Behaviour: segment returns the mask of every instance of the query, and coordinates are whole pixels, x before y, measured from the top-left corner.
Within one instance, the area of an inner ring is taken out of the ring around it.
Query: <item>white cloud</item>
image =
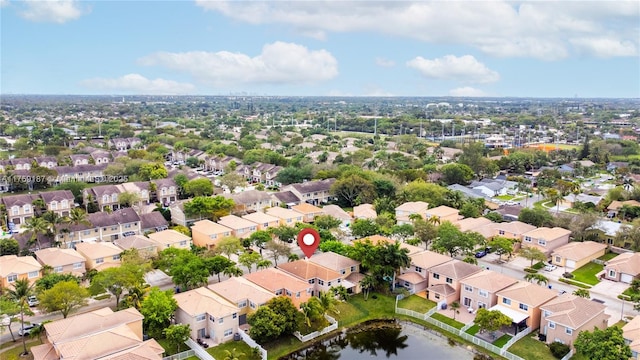
[[[376,65],[380,66],[381,67],[391,67],[395,66],[395,61],[387,59],[381,57],[377,57],[375,60]]]
[[[575,39],[571,41],[573,45],[584,53],[598,57],[609,58],[609,57],[628,56],[633,56],[638,53],[638,49],[636,45],[629,41],[620,41],[616,39],[600,37],[595,37],[591,38],[587,38]]]
[[[467,83],[489,83],[498,81],[500,77],[497,72],[490,69],[470,55],[466,55],[459,57],[452,55],[447,55],[443,57],[431,60],[419,56],[407,62],[407,66],[416,69],[424,76],[428,78],[436,79],[455,80]]]
[[[80,83],[83,86],[91,89],[119,93],[152,94],[159,95],[168,95],[187,94],[194,93],[196,89],[194,85],[187,83],[183,83],[159,78],[151,80],[139,74],[130,74],[117,78],[96,78],[84,80]]]
[[[5,6],[9,5],[9,0],[0,0],[0,8],[4,7]]]
[[[450,96],[459,97],[483,97],[488,96],[485,92],[479,89],[466,86],[468,87],[463,87],[452,89],[448,92]]]
[[[79,6],[79,2],[75,0],[25,0],[21,2],[26,8],[20,12],[21,16],[28,20],[38,22],[52,22],[61,24],[71,20],[77,19],[85,12]]]
[[[398,1],[392,2],[338,1],[251,1],[196,0],[196,4],[208,11],[214,11],[236,20],[252,24],[283,24],[290,25],[301,34],[323,39],[327,33],[338,33],[372,31],[390,35],[412,38],[431,43],[459,44],[473,46],[491,55],[505,57],[529,57],[547,60],[554,60],[567,57],[580,50],[572,46],[576,39],[604,36],[622,44],[630,42],[635,50],[631,56],[637,55],[640,41],[637,36],[640,22],[640,4],[636,1],[525,1],[515,2],[503,0],[489,1]],[[621,56],[628,56],[626,51],[617,53]],[[595,48],[596,51],[606,51],[601,48]]]
[[[227,86],[237,84],[289,84],[312,83],[328,80],[338,76],[337,61],[332,54],[325,50],[310,50],[301,45],[282,42],[277,42],[264,45],[260,54],[254,57],[244,54],[225,51],[213,52],[196,51],[180,53],[158,52],[139,59],[140,64],[149,66],[157,65],[180,71],[187,72],[197,79],[216,86]]]

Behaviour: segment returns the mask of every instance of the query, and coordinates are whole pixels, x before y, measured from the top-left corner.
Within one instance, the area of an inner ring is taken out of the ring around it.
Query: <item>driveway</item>
[[[603,279],[597,284],[590,289],[590,293],[591,292],[595,294],[600,294],[612,296],[616,296],[620,294],[626,290],[630,285],[628,284],[606,280]]]

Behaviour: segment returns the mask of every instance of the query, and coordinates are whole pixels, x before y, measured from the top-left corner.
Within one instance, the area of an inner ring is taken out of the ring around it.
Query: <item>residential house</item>
[[[76,181],[81,182],[101,182],[107,180],[105,176],[104,171],[108,164],[86,164],[88,165],[68,166],[58,166],[54,168],[58,175],[54,184],[58,184]],[[118,177],[111,177],[107,179],[111,182],[121,182],[126,181],[126,176],[123,175]]]
[[[150,182],[144,181],[140,182],[127,182],[117,185],[121,193],[126,193],[135,194],[138,200],[134,204],[129,204],[130,206],[134,205],[141,206],[150,204],[151,195],[150,194]]]
[[[72,166],[75,166],[86,165],[90,164],[90,156],[86,154],[71,154],[73,155],[69,155],[71,162]]]
[[[607,207],[608,213],[608,217],[611,218],[615,217],[619,214],[621,209],[626,205],[628,207],[640,207],[640,202],[639,202],[635,200],[629,200],[625,201],[612,201],[610,205]]]
[[[142,327],[143,317],[135,308],[130,308],[116,312],[107,307],[96,310],[76,315],[44,324],[46,339],[44,344],[35,346],[30,349],[34,360],[91,359],[122,359],[161,360],[165,349],[153,339],[145,340]]]
[[[90,270],[94,269],[100,271],[108,268],[120,266],[121,262],[120,254],[122,253],[122,249],[109,242],[83,242],[75,245],[75,250],[86,259],[86,269]]]
[[[495,210],[498,214],[502,215],[503,220],[508,222],[517,221],[520,213],[524,207],[520,205],[506,205],[508,206],[503,206]]]
[[[286,191],[292,191],[301,201],[309,203],[313,205],[325,204],[332,198],[331,187],[336,179],[330,178],[331,179],[318,180],[288,185],[281,190]]]
[[[395,208],[396,220],[399,225],[406,224],[411,224],[412,220],[410,219],[411,215],[418,215],[425,219],[426,219],[426,213],[429,208],[428,203],[421,201],[417,201],[415,202],[407,202]]]
[[[177,303],[178,307],[175,313],[175,322],[181,324],[189,324],[191,331],[190,338],[199,339],[209,338],[215,343],[222,343],[233,339],[233,335],[238,331],[239,322],[238,315],[239,310],[237,306],[223,297],[205,287],[201,287],[196,289],[176,294],[173,296]]]
[[[74,224],[67,227],[68,231],[57,233],[58,241],[63,244],[63,247],[68,247],[73,248],[76,243],[83,242],[106,241],[113,241],[123,237],[130,236],[141,233],[141,220],[137,213],[131,208],[125,208],[111,213],[105,212],[92,213],[87,215],[88,224]]]
[[[303,221],[309,223],[314,221],[315,217],[323,214],[323,210],[316,206],[312,205],[308,203],[302,203],[291,207],[291,209],[303,215]]]
[[[341,285],[345,287],[349,293],[360,293],[361,290],[360,283],[364,275],[360,273],[360,262],[339,254],[332,252],[325,252],[314,255],[307,260],[323,267],[334,271],[340,273],[341,277]]]
[[[472,189],[478,191],[487,197],[494,197],[503,195],[507,195],[509,192],[514,190],[517,183],[510,181],[505,181],[489,179],[484,179],[480,181],[474,181],[468,186]]]
[[[274,227],[278,227],[280,223],[280,218],[266,214],[262,212],[256,212],[245,215],[243,215],[242,218],[249,221],[257,224],[257,230],[266,230]]]
[[[50,266],[53,270],[54,273],[62,273],[71,274],[77,276],[83,276],[86,271],[86,259],[79,253],[75,250],[71,249],[51,248],[46,248],[35,252],[36,259],[41,264]]]
[[[15,283],[15,281],[20,280],[28,279],[30,283],[32,283],[39,279],[42,275],[41,269],[42,265],[31,256],[3,255],[5,256],[0,256],[0,288],[7,288]]]
[[[56,213],[62,217],[69,216],[71,210],[74,206],[74,196],[72,192],[68,190],[54,190],[40,193],[40,197],[42,198],[46,205],[47,210],[52,211]]]
[[[208,289],[221,296],[230,302],[236,305],[238,309],[238,322],[239,326],[247,324],[247,315],[257,310],[258,307],[265,305],[268,301],[276,296],[276,295],[266,290],[242,277],[232,277],[224,281],[209,285]]]
[[[303,215],[298,212],[288,209],[281,208],[277,207],[273,207],[266,210],[266,214],[276,217],[280,219],[280,224],[283,225],[292,227],[299,222],[303,222]]]
[[[84,190],[83,195],[83,200],[86,205],[90,202],[96,202],[100,211],[104,211],[108,208],[112,210],[116,210],[120,208],[119,200],[119,196],[122,191],[118,186],[114,185],[101,185],[93,187]]]
[[[157,255],[158,249],[158,243],[142,235],[134,235],[132,236],[124,237],[120,239],[113,241],[113,244],[119,247],[123,251],[132,249],[136,249],[141,257],[145,259],[150,259]]]
[[[143,233],[163,231],[168,229],[169,223],[159,211],[152,211],[152,212],[139,215],[141,223],[141,232]]]
[[[345,228],[349,227],[352,221],[352,216],[337,205],[327,205],[322,208],[323,214],[331,216],[341,221],[340,227],[344,229]]]
[[[559,342],[572,347],[580,331],[593,331],[595,327],[602,330],[608,327],[608,320],[610,315],[605,314],[606,305],[568,293],[566,293],[547,302],[540,307],[542,315],[540,326],[540,333],[546,335],[546,343]]]
[[[29,158],[15,158],[9,160],[10,165],[14,167],[15,170],[31,170],[33,164],[33,160]]]
[[[437,303],[449,304],[455,301],[459,301],[460,297],[461,281],[467,277],[482,271],[478,266],[454,259],[454,260],[446,262],[428,269],[429,276],[427,294],[427,298]]]
[[[551,254],[551,258],[552,264],[559,267],[563,267],[569,272],[579,268],[596,259],[604,255],[605,255],[608,245],[591,241],[585,241],[583,242],[571,242],[563,246],[556,248]]]
[[[101,150],[91,151],[90,155],[92,159],[94,164],[106,164],[110,163],[111,154],[109,152]]]
[[[271,194],[264,191],[254,190],[249,190],[238,193],[230,194],[224,194],[223,197],[231,198],[234,202],[236,206],[235,211],[241,213],[254,212],[258,211],[262,211],[267,208],[272,206],[272,199]]]
[[[36,157],[35,160],[38,165],[39,166],[45,168],[51,169],[57,166],[58,166],[57,160],[56,157],[52,156],[43,156],[39,157]]]
[[[459,228],[461,232],[472,231],[481,227],[489,225],[494,223],[492,221],[484,217],[477,218],[465,218],[457,221],[452,224]]]
[[[590,195],[582,193],[578,194],[574,194],[572,193],[564,197],[560,203],[560,206],[571,208],[575,206],[578,202],[586,205],[590,204],[595,208],[603,198],[603,196]]]
[[[142,145],[142,141],[136,137],[129,138],[113,138],[109,140],[108,145],[110,148],[114,148],[119,151],[125,151],[136,147]]]
[[[560,227],[549,228],[545,227],[540,227],[522,234],[522,246],[530,247],[534,247],[545,253],[546,255],[550,255],[552,251],[561,246],[565,245],[569,242],[569,238],[571,234],[571,231]]]
[[[258,224],[240,217],[233,215],[228,215],[223,217],[218,220],[218,224],[222,225],[232,230],[232,235],[238,238],[245,238],[249,237],[252,233],[258,230]]]
[[[604,266],[604,278],[608,280],[616,281],[630,284],[635,279],[639,277],[640,273],[640,253],[623,253],[606,262]]]
[[[167,206],[177,201],[178,192],[178,188],[175,182],[172,178],[168,178],[164,179],[151,180],[155,185],[156,190],[155,193],[155,197],[153,193],[151,196],[151,200],[157,199],[157,201]]]
[[[264,184],[268,186],[280,186],[281,184],[275,180],[276,177],[279,171],[281,171],[284,167],[258,162],[251,165],[249,169],[250,173],[250,181],[253,183],[260,183]]]
[[[202,221],[195,222],[191,228],[194,246],[205,247],[208,249],[213,249],[219,240],[225,237],[232,236],[232,229],[209,220],[200,220]]]
[[[378,235],[374,235],[364,238],[358,239],[353,241],[354,243],[359,242],[369,242],[374,245],[380,245],[391,244],[396,243],[396,241],[384,236]],[[405,242],[399,242],[401,249],[407,249],[409,256],[425,251],[423,248],[417,246],[411,245]]]
[[[297,278],[305,281],[312,285],[311,296],[318,296],[322,292],[328,292],[331,287],[342,285],[342,275],[338,272],[309,261],[306,259],[283,263],[278,266],[278,269]]]
[[[470,188],[459,184],[453,184],[446,187],[453,192],[459,192],[463,194],[465,198],[472,199],[485,198],[487,197],[482,191],[473,189]]]
[[[518,221],[511,222],[497,223],[490,225],[493,230],[493,236],[503,237],[515,240],[522,240],[523,234],[538,229],[535,226]]]
[[[377,218],[377,214],[373,205],[371,204],[363,204],[353,207],[353,215],[354,219],[364,219],[373,220]]]
[[[429,269],[453,260],[448,256],[426,250],[415,254],[410,255],[411,263],[409,268],[403,269],[402,274],[397,277],[397,283],[405,288],[412,293],[418,293],[426,290],[428,286],[430,278],[429,275]]]
[[[632,353],[631,359],[640,359],[640,315],[635,317],[622,327],[623,333],[623,337],[626,343],[630,346]]]
[[[460,219],[459,210],[446,206],[442,205],[431,209],[427,209],[426,214],[426,218],[429,219],[433,218],[438,219],[436,223],[441,223],[445,221],[448,221],[452,223],[456,222]]]
[[[295,277],[276,268],[268,268],[266,269],[244,275],[244,278],[278,296],[285,296],[291,299],[294,305],[299,308],[301,304],[306,302],[312,297],[313,286],[307,282]]]
[[[202,219],[202,217],[191,216],[187,216],[184,211],[184,203],[191,200],[179,200],[169,205],[169,209],[171,214],[171,222],[175,224],[188,227],[197,221]]]
[[[205,159],[204,165],[204,169],[207,171],[220,172],[218,173],[223,174],[228,165],[233,161],[237,164],[241,164],[240,160],[234,157],[230,156],[211,156]]]
[[[499,273],[488,270],[482,270],[482,271],[469,276],[461,280],[460,304],[463,308],[472,313],[481,308],[491,308],[497,304],[497,295],[496,293],[518,282],[515,278]]]
[[[524,281],[520,281],[515,284],[497,292],[497,304],[488,310],[498,310],[512,319],[513,324],[515,324],[517,331],[525,326],[530,327],[535,330],[540,327],[541,313],[540,307],[544,304],[558,296],[558,292],[539,285]]]
[[[282,207],[291,208],[292,206],[300,204],[301,200],[291,191],[283,191],[277,192],[272,194],[272,205],[275,207]]]
[[[33,204],[34,200],[38,199],[38,196],[33,194],[23,194],[19,195],[3,196],[0,200],[5,207],[7,216],[7,222],[16,225],[24,224],[28,219],[34,216],[34,208]]]
[[[191,247],[192,241],[191,237],[177,231],[170,229],[148,234],[149,238],[158,244],[158,252],[168,248],[190,249]]]

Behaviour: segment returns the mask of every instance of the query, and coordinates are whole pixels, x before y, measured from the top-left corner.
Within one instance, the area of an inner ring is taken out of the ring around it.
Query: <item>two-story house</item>
[[[41,264],[50,266],[53,270],[54,273],[65,273],[77,276],[83,276],[86,271],[86,259],[79,253],[75,250],[71,249],[51,248],[46,248],[35,252],[36,259]]]
[[[173,295],[178,307],[175,313],[175,322],[181,324],[189,324],[191,331],[190,337],[194,339],[206,339],[214,344],[218,344],[231,340],[238,329],[239,323],[238,315],[239,311],[238,307],[233,303],[205,287],[195,289]]]
[[[157,255],[158,249],[158,243],[142,235],[132,235],[134,236],[123,237],[117,240],[113,240],[113,244],[119,247],[123,251],[132,249],[136,249],[141,257],[145,259],[151,259]]]
[[[568,243],[572,231],[558,227],[551,228],[545,227],[541,227],[522,234],[522,247],[534,247],[541,251],[547,255],[551,254],[553,250]]]
[[[125,151],[136,147],[142,144],[141,140],[135,136],[130,138],[113,138],[109,140],[108,145],[109,147],[114,148],[119,151]]]
[[[426,220],[426,213],[429,208],[428,203],[421,201],[417,201],[415,202],[406,202],[395,208],[396,218],[398,225],[409,224],[413,221],[409,218],[413,215],[417,215]]]
[[[302,202],[299,197],[291,191],[279,191],[281,192],[276,192],[272,194],[272,205],[275,207],[280,207],[291,208],[292,206],[300,204]]]
[[[38,166],[46,168],[51,169],[57,166],[58,166],[57,159],[53,156],[39,156],[41,157],[36,157],[35,160],[38,165]]]
[[[283,191],[292,191],[301,201],[309,203],[313,205],[325,204],[332,198],[331,187],[336,179],[331,178],[329,179],[319,180],[293,184],[288,185],[282,188]]]
[[[518,221],[509,222],[497,223],[490,225],[493,230],[493,236],[497,236],[512,239],[517,241],[522,240],[523,234],[530,231],[537,229],[535,226]]]
[[[539,285],[523,281],[520,281],[515,284],[497,292],[497,304],[488,310],[498,310],[512,319],[513,324],[515,325],[516,331],[529,327],[535,330],[540,327],[541,312],[540,307],[544,304],[558,296],[558,292]]]
[[[491,308],[497,304],[497,292],[506,288],[518,282],[516,279],[506,275],[488,270],[484,270],[464,278],[460,281],[461,285],[460,303],[463,308],[472,313],[481,308]]]
[[[306,302],[312,297],[313,286],[307,282],[295,277],[276,268],[268,268],[266,269],[244,275],[244,278],[278,296],[285,296],[291,299],[294,305],[299,308],[301,304]]]
[[[72,166],[76,167],[74,166],[86,165],[90,164],[90,159],[91,157],[87,154],[71,154],[73,155],[69,155],[71,162]]]
[[[75,247],[76,251],[84,257],[86,261],[86,269],[90,270],[94,269],[100,271],[108,268],[120,266],[121,262],[120,254],[122,253],[122,249],[109,242],[97,242],[93,243],[85,242],[76,244]]]
[[[364,275],[360,273],[360,262],[339,254],[332,252],[324,252],[322,253],[316,254],[312,257],[308,259],[308,261],[339,273],[341,278],[341,285],[345,287],[349,293],[357,294],[361,292],[360,282],[364,276]]]
[[[316,216],[323,215],[323,210],[316,206],[312,205],[308,203],[302,203],[291,207],[291,209],[303,215],[303,221],[309,223],[314,221]]]
[[[461,281],[468,276],[481,272],[483,268],[455,259],[428,269],[429,275],[427,294],[428,299],[440,304],[449,304],[456,301],[459,301],[460,297]]]
[[[449,221],[449,222],[453,223],[459,220],[460,216],[459,214],[459,210],[446,206],[442,205],[434,208],[427,209],[425,213],[426,215],[426,219],[436,218],[437,219],[436,223],[441,223],[445,221]]]
[[[232,230],[232,235],[238,238],[247,238],[253,233],[258,230],[258,224],[240,217],[233,215],[228,215],[220,218],[217,223]]]
[[[191,228],[194,245],[207,248],[208,249],[213,249],[221,238],[227,237],[232,235],[232,229],[209,220],[202,220],[194,223]]]
[[[353,207],[353,215],[354,219],[365,219],[372,220],[376,218],[377,214],[373,205],[371,204],[363,204]],[[408,221],[408,216],[407,219]]]
[[[341,221],[340,227],[344,229],[350,226],[353,219],[351,215],[347,212],[337,205],[325,205],[322,209],[323,215],[328,215],[333,217]]]
[[[426,250],[415,254],[410,254],[411,262],[410,267],[402,270],[402,274],[397,277],[398,284],[404,287],[412,293],[419,293],[425,291],[428,287],[430,278],[429,275],[429,269],[435,266],[437,266],[453,260],[448,256]],[[426,298],[426,293],[424,295]]]
[[[605,314],[606,305],[567,293],[565,293],[547,302],[540,307],[542,315],[540,326],[540,333],[545,335],[547,344],[554,342],[560,342],[572,347],[580,331],[593,331],[595,327],[602,330],[608,327],[608,320],[610,315]]]
[[[158,251],[161,251],[167,248],[191,249],[192,238],[182,233],[172,229],[168,229],[166,230],[160,231],[148,234],[148,237],[157,244]]]
[[[242,277],[232,277],[228,279],[208,286],[209,289],[237,306],[238,310],[238,322],[239,326],[247,324],[247,315],[257,310],[258,307],[265,305],[268,301],[276,296],[276,295],[249,281]]]
[[[43,267],[33,257],[29,256],[3,255],[5,256],[0,256],[0,288],[6,289],[15,284],[15,281],[27,279],[32,284],[42,276],[41,268]]]
[[[632,351],[632,355],[631,359],[636,360],[640,358],[640,316],[635,316],[634,318],[622,327],[623,333],[623,338],[625,339],[625,343],[629,345]]]
[[[262,211],[267,208],[272,206],[272,199],[270,194],[264,191],[253,190],[249,190],[238,193],[222,195],[231,199],[235,202],[237,212],[243,212]]]
[[[22,194],[20,195],[15,195],[5,196],[0,199],[6,210],[8,222],[17,225],[22,225],[30,218],[34,216],[34,210],[33,201],[39,198],[37,195],[29,194]]]
[[[276,217],[280,219],[280,225],[283,225],[291,227],[295,226],[296,223],[303,222],[303,215],[298,212],[288,209],[277,207],[273,207],[267,209],[265,213],[272,216]]]
[[[126,182],[115,186],[119,188],[121,194],[124,193],[128,193],[136,195],[138,199],[138,201],[130,205],[140,206],[149,204],[151,199],[150,188],[150,183],[145,181],[146,182]]]
[[[280,219],[274,216],[269,215],[262,212],[256,212],[245,215],[243,215],[242,218],[257,224],[257,230],[266,230],[270,228],[278,227],[280,224]]]
[[[40,197],[42,198],[46,205],[48,211],[52,211],[56,213],[62,217],[69,216],[71,210],[74,206],[74,196],[72,192],[68,190],[54,190],[40,193]]]
[[[83,200],[86,205],[90,202],[95,202],[98,206],[101,211],[104,211],[108,208],[114,210],[120,209],[119,196],[122,191],[121,188],[115,185],[100,185],[93,187],[84,190],[83,195]]]
[[[163,179],[151,180],[155,184],[156,190],[155,199],[156,197],[157,201],[167,206],[177,200],[178,193],[178,189],[176,184],[174,180],[167,178],[168,179]],[[152,197],[153,200],[153,194]]]
[[[111,154],[109,152],[101,150],[91,151],[90,155],[92,159],[94,164],[106,164],[110,163]]]
[[[329,291],[332,286],[337,286],[342,285],[342,276],[340,273],[307,260],[299,260],[291,262],[283,263],[278,266],[278,269],[309,283],[312,287],[312,296]]]

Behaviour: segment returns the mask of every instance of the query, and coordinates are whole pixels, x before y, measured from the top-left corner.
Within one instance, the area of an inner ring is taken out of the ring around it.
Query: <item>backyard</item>
[[[216,359],[226,359],[228,354],[224,351],[228,351],[232,354],[235,354],[239,360],[260,360],[261,358],[259,354],[254,353],[253,349],[247,344],[243,341],[232,341],[207,349],[207,352],[212,355]],[[242,356],[237,356],[241,354],[245,354]]]
[[[509,352],[528,360],[556,360],[556,358],[554,357],[546,344],[538,340],[537,339],[537,332],[532,335],[524,337],[518,341],[509,348]]]
[[[574,277],[571,279],[577,281],[591,285],[595,285],[599,283],[599,279],[595,275],[603,270],[603,265],[590,262],[585,265],[573,271],[572,273]]]

